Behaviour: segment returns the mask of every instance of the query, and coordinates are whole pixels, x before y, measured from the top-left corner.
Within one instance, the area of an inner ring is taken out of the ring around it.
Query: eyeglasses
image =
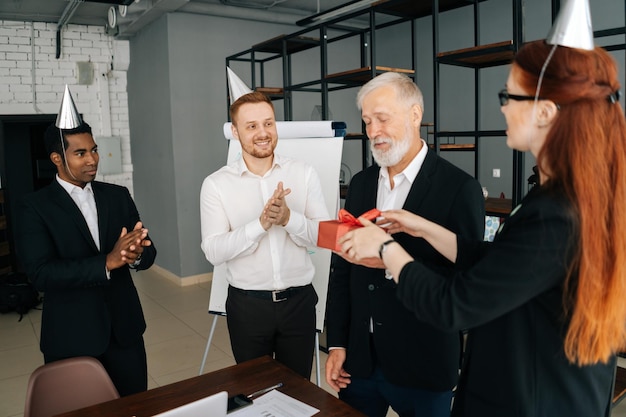
[[[501,106],[504,106],[508,104],[509,100],[522,101],[533,101],[535,100],[535,96],[518,95],[508,93],[506,89],[502,89],[498,94]],[[537,99],[542,100],[542,97]]]

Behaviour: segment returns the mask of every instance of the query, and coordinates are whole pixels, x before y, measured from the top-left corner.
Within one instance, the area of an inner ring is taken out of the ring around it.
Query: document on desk
[[[254,399],[253,404],[229,413],[229,417],[311,417],[320,411],[306,404],[279,391],[274,390],[262,396]]]

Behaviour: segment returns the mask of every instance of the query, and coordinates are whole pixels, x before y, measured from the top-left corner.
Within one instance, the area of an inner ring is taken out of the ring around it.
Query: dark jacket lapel
[[[367,176],[365,183],[368,190],[363,190],[364,200],[365,205],[361,208],[365,211],[369,210],[376,207],[378,188],[378,180],[380,171],[380,167],[375,165],[365,172]]]
[[[437,158],[435,153],[429,150],[428,151],[426,157],[419,172],[412,185],[406,200],[403,206],[403,208],[414,213],[417,212],[431,186],[431,178],[436,169],[437,162]]]
[[[72,198],[62,186],[61,186],[55,178],[50,185],[51,189],[52,198],[56,204],[58,204],[68,216],[76,225],[85,239],[86,239],[94,250],[98,251],[85,219],[82,213]]]
[[[92,187],[94,194],[98,217],[98,222],[100,242],[100,247],[103,251],[107,247],[105,239],[107,234],[103,232],[108,230],[109,212],[109,206],[103,189],[98,182],[92,180]]]

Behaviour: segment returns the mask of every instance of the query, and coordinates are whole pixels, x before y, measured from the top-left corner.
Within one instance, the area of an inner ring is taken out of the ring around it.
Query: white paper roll
[[[335,137],[335,131],[332,126],[333,121],[282,121],[276,122],[278,138],[280,139],[297,138],[312,138]],[[231,126],[231,122],[226,122],[223,127],[223,130],[225,138],[230,140],[235,139],[232,133]]]

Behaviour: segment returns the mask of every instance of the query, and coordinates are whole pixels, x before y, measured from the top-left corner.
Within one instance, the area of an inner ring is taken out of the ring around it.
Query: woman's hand
[[[384,230],[375,224],[363,217],[359,217],[359,220],[363,226],[348,232],[339,239],[338,242],[342,248],[340,255],[349,261],[353,260],[353,263],[362,263],[358,261],[369,260],[368,264],[374,261],[369,258],[376,258],[380,262],[379,253],[380,244],[390,239],[389,234]],[[381,261],[379,267],[385,268]]]
[[[341,256],[348,260],[355,259],[357,264],[362,264],[366,266],[366,262],[372,262],[375,260],[382,264],[381,268],[385,268],[392,276],[397,284],[399,280],[399,275],[403,267],[414,259],[401,247],[400,243],[394,242],[387,247],[389,248],[385,254],[384,259],[381,259],[381,245],[386,242],[392,239],[388,232],[375,224],[364,218],[358,218],[364,227],[358,228],[347,233],[337,241],[341,244],[342,250]]]
[[[406,210],[391,210],[381,213],[381,218],[378,222],[389,234],[393,234],[403,232],[415,237],[423,237],[424,230],[428,223],[432,223],[427,220]]]
[[[415,237],[424,239],[440,253],[445,257],[452,262],[456,262],[457,252],[457,238],[456,234],[445,228],[431,221],[419,216],[405,210],[389,210],[381,213],[381,220],[378,222],[391,234],[403,232]]]

